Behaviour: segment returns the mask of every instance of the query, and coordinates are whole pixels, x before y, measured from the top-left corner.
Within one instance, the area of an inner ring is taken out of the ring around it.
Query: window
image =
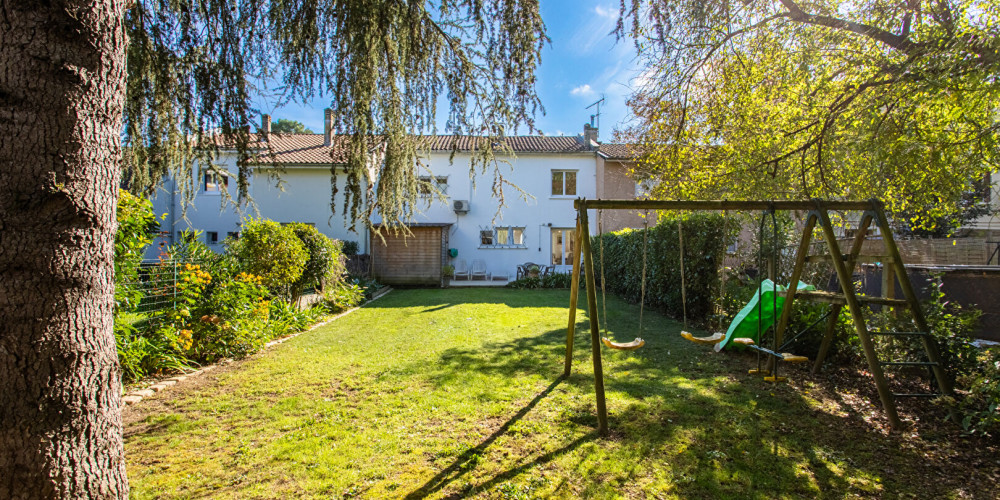
[[[211,244],[217,244],[219,240],[218,239],[218,232],[210,231],[206,231],[208,232],[205,232],[206,243]]]
[[[508,226],[497,226],[490,229],[484,229],[480,231],[480,247],[511,248],[526,248],[524,241],[524,227]]]
[[[219,193],[222,188],[228,188],[228,175],[220,173],[205,173],[203,177],[203,191],[206,193]]]
[[[238,240],[241,233],[237,232],[228,232],[227,235],[227,239]]]
[[[576,187],[577,175],[577,171],[573,170],[552,170],[552,190],[551,194],[554,196],[575,196],[577,192]]]
[[[438,192],[443,195],[447,194],[447,176],[435,177],[424,176],[417,179],[419,180],[418,187],[418,195],[426,197],[430,197],[435,192],[430,188],[432,183]]]
[[[554,265],[572,265],[572,256],[575,244],[575,229],[571,228],[553,228],[551,232],[552,240],[552,258],[551,263]]]

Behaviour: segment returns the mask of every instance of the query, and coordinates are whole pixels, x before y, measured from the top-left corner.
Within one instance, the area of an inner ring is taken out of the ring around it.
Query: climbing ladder
[[[783,310],[775,332],[777,345],[783,345],[783,335],[789,324],[794,301],[800,299],[831,304],[824,336],[813,367],[814,374],[819,371],[832,343],[837,316],[844,306],[848,308],[882,404],[892,427],[898,429],[901,425],[895,405],[896,398],[913,397],[933,397],[952,394],[952,388],[941,361],[937,344],[931,335],[917,297],[905,269],[882,206],[880,202],[872,199],[870,208],[863,213],[858,230],[848,253],[842,253],[829,218],[829,212],[822,201],[814,200],[815,207],[808,215],[789,283],[798,283],[807,262],[826,261],[832,263],[841,287],[841,293],[797,290],[795,286],[788,287]],[[925,393],[908,393],[892,392],[883,371],[885,366],[909,366],[926,367],[935,381],[937,391],[931,390]],[[911,310],[915,331],[870,331],[865,318],[866,308],[861,304],[871,304]],[[920,338],[926,360],[883,360],[878,358],[872,336]],[[857,295],[852,275],[855,266],[864,262],[881,262],[883,266],[883,297]],[[879,228],[885,251],[880,255],[860,255],[868,233],[873,224]],[[817,225],[822,229],[827,253],[809,256],[814,230]],[[897,277],[904,298],[894,298],[895,285],[893,276]]]

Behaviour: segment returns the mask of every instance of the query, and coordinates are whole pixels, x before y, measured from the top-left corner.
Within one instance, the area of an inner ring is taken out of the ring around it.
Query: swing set
[[[678,226],[684,338],[702,344],[714,344],[717,351],[729,340],[755,350],[758,356],[757,367],[749,373],[764,375],[766,380],[778,383],[785,378],[778,375],[778,363],[807,363],[808,358],[781,351],[810,329],[803,330],[785,342],[784,334],[789,324],[795,298],[831,304],[830,310],[809,328],[827,319],[826,329],[813,369],[814,374],[819,370],[832,342],[837,318],[842,308],[847,307],[888,419],[894,430],[901,427],[895,404],[896,398],[951,396],[952,390],[936,345],[905,269],[881,203],[877,200],[863,201],[723,201],[588,200],[581,198],[573,202],[577,213],[576,241],[583,243],[574,245],[572,279],[563,377],[571,375],[573,350],[582,261],[588,305],[599,435],[607,435],[608,427],[601,346],[616,350],[636,350],[646,345],[642,337],[647,268],[648,238],[648,217],[644,219],[643,253],[638,336],[632,342],[618,343],[608,337],[604,265],[603,236],[598,236],[604,327],[603,336],[598,315],[597,289],[587,210],[598,210],[598,232],[603,233],[602,210],[655,211],[659,210],[716,211],[762,211],[760,239],[763,246],[766,221],[770,219],[773,232],[771,251],[765,256],[763,251],[759,253],[759,273],[761,280],[757,295],[756,338],[730,338],[723,332],[707,337],[695,337],[687,331],[686,285],[684,272],[684,245],[682,224]],[[795,285],[784,288],[776,285],[778,225],[774,213],[779,210],[809,212],[789,282]],[[920,366],[928,369],[937,387],[926,393],[896,393],[890,389],[883,370],[884,366]],[[911,309],[915,331],[869,331],[862,303]],[[872,336],[916,337],[922,341],[924,359],[917,361],[882,361],[876,354]],[[828,262],[833,265],[842,293],[824,292],[797,286],[806,262]],[[883,297],[857,295],[851,272],[861,262],[879,262],[883,264]],[[830,210],[862,212],[861,222],[848,253],[841,252],[829,215]],[[884,248],[883,255],[859,255],[871,225],[879,227]],[[827,253],[809,256],[814,230],[818,225],[822,231]],[[770,280],[771,309],[765,315],[763,270],[766,266]],[[905,298],[893,298],[895,278]],[[779,318],[779,298],[783,300]],[[769,330],[769,340],[764,338]]]

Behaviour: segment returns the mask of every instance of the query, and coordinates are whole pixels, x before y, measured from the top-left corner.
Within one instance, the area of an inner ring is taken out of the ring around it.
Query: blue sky
[[[618,2],[546,0],[541,3],[542,14],[551,42],[544,50],[536,89],[546,110],[545,116],[536,116],[537,127],[547,135],[576,135],[582,133],[583,125],[589,121],[594,109],[584,109],[602,96],[607,100],[601,105],[600,136],[601,141],[610,141],[612,131],[625,123],[629,116],[625,101],[639,69],[634,57],[634,49],[630,39],[616,43],[611,33],[618,15]],[[285,118],[300,121],[315,132],[323,131],[322,109],[329,105],[328,98],[317,98],[305,105],[289,105],[279,109],[271,109],[267,104],[261,103],[262,112],[270,111],[274,119]]]

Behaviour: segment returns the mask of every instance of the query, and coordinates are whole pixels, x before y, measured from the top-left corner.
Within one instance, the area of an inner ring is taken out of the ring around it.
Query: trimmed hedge
[[[724,234],[725,221],[721,214],[695,214],[663,216],[656,225],[648,229],[649,233],[647,263],[646,304],[677,318],[683,317],[678,232],[678,222],[682,220],[685,252],[684,260],[688,319],[705,320],[711,313],[718,298],[723,255],[728,238]],[[618,295],[628,301],[636,303],[640,300],[643,253],[643,230],[626,229],[603,235],[604,257],[604,274],[607,281],[607,291]],[[600,241],[596,235],[592,240],[596,279],[600,281]]]

